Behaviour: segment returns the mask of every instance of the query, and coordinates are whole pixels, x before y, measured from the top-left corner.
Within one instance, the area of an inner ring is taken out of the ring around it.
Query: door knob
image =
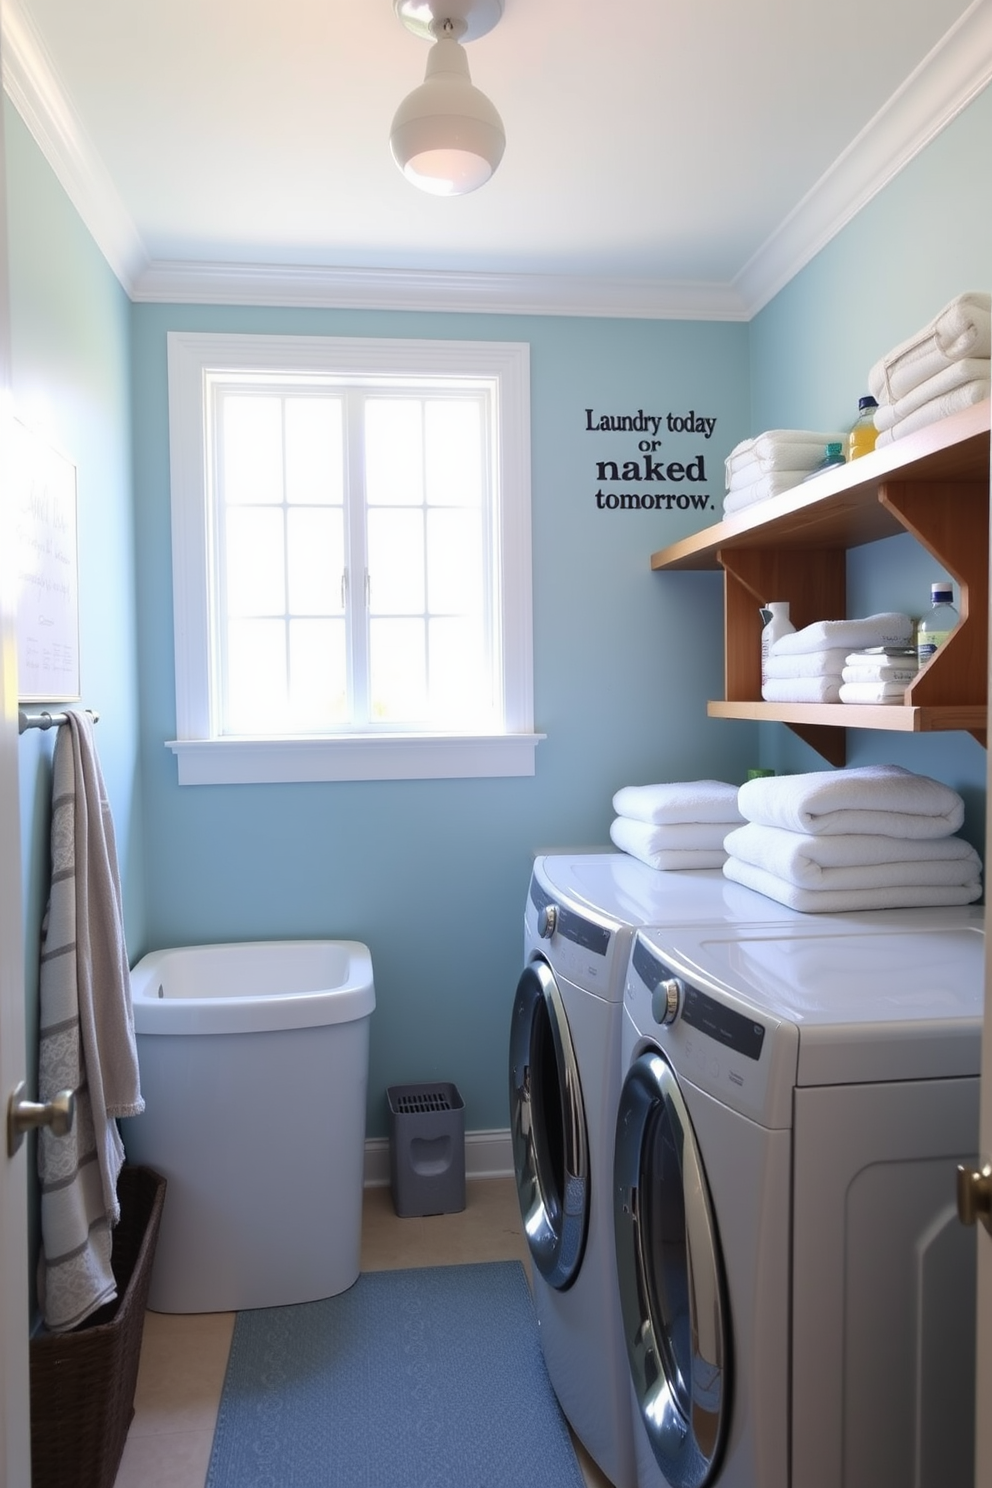
[[[992,1234],[992,1167],[986,1162],[980,1170],[971,1169],[959,1164],[957,1168],[957,1208],[960,1221],[966,1225],[973,1225],[978,1219]]]
[[[23,1081],[18,1084],[9,1100],[7,1125],[8,1155],[13,1156],[20,1146],[25,1132],[36,1127],[49,1126],[55,1136],[64,1136],[72,1129],[75,1112],[75,1093],[71,1090],[64,1090],[57,1093],[51,1101],[43,1104],[23,1099],[25,1085]]]

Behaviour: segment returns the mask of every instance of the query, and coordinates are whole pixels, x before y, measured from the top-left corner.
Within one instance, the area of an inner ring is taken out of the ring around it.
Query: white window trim
[[[534,733],[530,445],[529,348],[526,343],[445,341],[169,332],[168,353],[177,738],[166,743],[177,757],[180,785],[534,775],[536,746],[545,735]],[[249,368],[270,372],[325,371],[352,377],[386,373],[402,378],[461,375],[497,377],[499,406],[498,462],[502,489],[513,491],[513,500],[502,505],[502,618],[505,733],[496,735],[437,734],[329,735],[301,738],[212,737],[210,727],[209,575],[206,512],[207,451],[204,412],[205,377],[210,371]]]

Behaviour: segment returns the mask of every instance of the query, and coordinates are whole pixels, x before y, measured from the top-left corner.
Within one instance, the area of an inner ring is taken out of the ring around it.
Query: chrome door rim
[[[631,1065],[622,1088],[618,1112],[615,1157],[614,1203],[617,1267],[624,1335],[637,1404],[654,1456],[671,1488],[705,1488],[717,1470],[729,1426],[730,1345],[723,1268],[705,1173],[685,1102],[672,1068],[659,1050],[648,1050]],[[678,1270],[652,1249],[650,1195],[645,1195],[646,1164],[663,1118],[668,1120],[680,1172],[684,1225],[684,1269]],[[667,1275],[675,1280],[659,1289],[667,1294],[683,1293],[688,1316],[679,1330],[683,1346],[678,1345],[674,1323],[665,1327],[655,1277]]]
[[[565,1291],[574,1281],[582,1262],[588,1226],[590,1181],[587,1132],[577,1060],[559,988],[549,964],[539,957],[526,966],[518,982],[512,1015],[509,1062],[511,1135],[519,1203],[529,1249],[538,1271],[553,1288]],[[552,1153],[550,1136],[541,1113],[548,1108],[543,1089],[542,1040],[549,1040],[554,1073],[561,1130],[553,1134],[561,1149]]]

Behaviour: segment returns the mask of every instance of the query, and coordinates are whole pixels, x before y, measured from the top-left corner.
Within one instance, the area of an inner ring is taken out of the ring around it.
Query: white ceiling
[[[4,84],[130,294],[140,298],[265,298],[279,302],[417,303],[421,292],[438,303],[628,314],[750,315],[992,77],[992,0],[750,0],[628,0],[615,8],[588,0],[506,0],[501,23],[466,48],[474,82],[496,103],[508,139],[502,164],[488,185],[461,199],[424,196],[402,178],[388,151],[389,122],[401,99],[422,81],[428,45],[402,27],[389,0],[166,0],[4,0]]]

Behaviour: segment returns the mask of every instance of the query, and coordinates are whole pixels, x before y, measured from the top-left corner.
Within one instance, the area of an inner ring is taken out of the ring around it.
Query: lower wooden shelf
[[[759,701],[710,701],[707,706],[708,716],[728,719],[777,722],[787,724],[831,763],[842,764],[846,761],[846,728],[856,728],[915,733],[966,731],[986,746],[987,712],[983,704],[948,705],[877,705],[774,703]]]

